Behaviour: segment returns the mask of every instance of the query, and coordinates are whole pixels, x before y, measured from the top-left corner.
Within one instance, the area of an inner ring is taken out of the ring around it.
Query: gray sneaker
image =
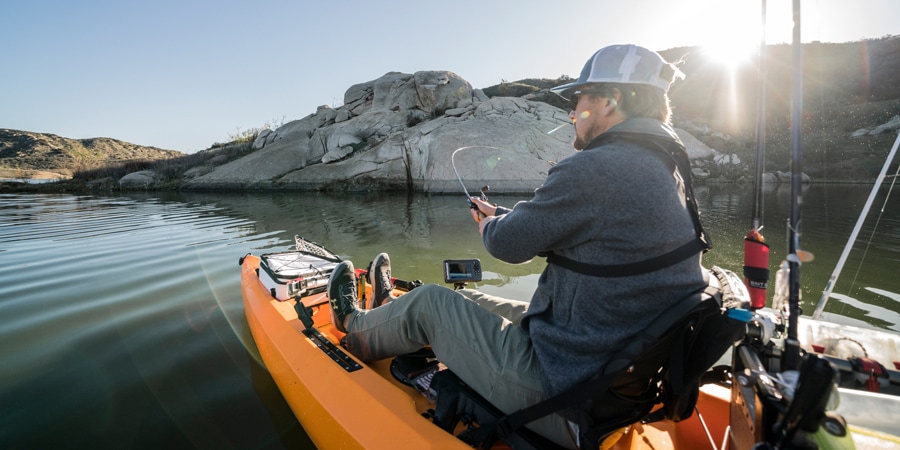
[[[395,298],[392,294],[393,288],[391,273],[390,259],[387,253],[380,253],[375,258],[371,264],[368,274],[368,280],[372,287],[372,292],[371,309],[375,308],[389,302]]]
[[[341,261],[334,269],[328,281],[327,290],[329,298],[332,323],[335,328],[342,332],[346,333],[346,320],[349,315],[358,311],[358,307],[357,286],[354,267],[351,261]]]

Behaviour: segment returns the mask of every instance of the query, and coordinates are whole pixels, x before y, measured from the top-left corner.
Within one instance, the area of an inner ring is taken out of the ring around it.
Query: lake
[[[242,255],[291,250],[295,234],[321,244],[362,268],[380,251],[390,252],[394,277],[442,283],[441,260],[449,258],[481,258],[484,269],[483,291],[528,300],[545,263],[540,259],[519,266],[497,262],[486,253],[462,197],[384,194],[330,195],[318,193],[154,193],[119,195],[68,195],[0,194],[0,448],[205,448],[228,449],[314,448],[260,362],[243,316],[238,261]],[[828,319],[900,332],[900,207],[895,199],[879,214],[888,192],[883,189],[837,284],[826,310]],[[802,266],[803,310],[810,314],[827,283],[871,187],[848,185],[813,185],[805,190],[801,244],[816,259]],[[705,266],[720,265],[741,274],[744,235],[749,230],[753,200],[749,185],[709,185],[696,188],[704,223],[712,237],[714,249],[703,257]],[[763,234],[772,246],[771,270],[785,257],[790,186],[768,188],[764,196]],[[490,199],[508,207],[526,197],[496,196]]]

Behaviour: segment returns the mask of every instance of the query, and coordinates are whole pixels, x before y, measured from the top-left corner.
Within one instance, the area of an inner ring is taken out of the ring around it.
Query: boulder
[[[705,179],[709,177],[710,176],[710,172],[705,170],[701,168],[696,167],[691,169],[691,173],[693,178],[701,179]]]
[[[788,172],[776,171],[775,173],[775,177],[778,183],[784,183],[788,184],[791,183],[792,173]],[[806,174],[801,172],[800,177],[801,183],[806,184],[811,183],[811,178]]]
[[[777,184],[779,181],[778,176],[777,178],[775,174],[768,172],[762,174],[761,179],[761,183],[766,184]]]
[[[726,165],[740,165],[741,163],[739,157],[735,154],[717,154],[713,159],[714,163],[721,166]]]
[[[864,128],[856,130],[852,133],[850,137],[853,138],[859,138],[865,136],[869,134],[870,130],[865,128]]]
[[[157,176],[156,171],[148,170],[141,171],[130,173],[120,178],[118,181],[119,186],[125,188],[146,188],[157,183]]]
[[[223,163],[227,162],[228,158],[227,156],[223,154],[219,154],[219,155],[214,156],[207,160],[205,164],[213,166],[224,164]]]
[[[263,148],[267,142],[266,141],[268,137],[272,134],[272,129],[264,129],[261,130],[252,144],[252,149],[257,150]]]
[[[210,171],[210,166],[198,166],[188,169],[182,176],[185,180],[189,180],[195,178],[204,174]]]
[[[875,136],[888,132],[900,130],[900,116],[893,116],[889,121],[874,128],[863,128],[855,131],[849,136],[852,138],[860,138],[868,135]]]
[[[401,190],[437,193],[459,193],[462,189],[457,174],[472,193],[487,184],[494,193],[530,193],[542,184],[551,165],[572,153],[573,132],[567,112],[548,104],[515,97],[490,98],[454,73],[446,71],[425,71],[412,74],[390,72],[375,80],[351,86],[344,94],[344,104],[336,109],[321,105],[315,113],[260,136],[254,143],[255,152],[187,181],[183,188],[190,190],[214,189]],[[683,130],[677,130],[693,160],[711,159],[717,153]]]
[[[895,116],[887,122],[874,128],[870,133],[870,135],[879,135],[886,132],[900,130],[900,116]]]
[[[682,142],[685,146],[688,156],[691,160],[702,159],[708,159],[714,157],[715,151],[702,142],[685,130],[677,128],[675,130]]]

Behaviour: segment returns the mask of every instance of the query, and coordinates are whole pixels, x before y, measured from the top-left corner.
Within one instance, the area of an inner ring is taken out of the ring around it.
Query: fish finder
[[[482,280],[482,273],[480,259],[449,259],[443,261],[444,277],[444,281],[447,283],[460,284],[470,282],[477,282]]]

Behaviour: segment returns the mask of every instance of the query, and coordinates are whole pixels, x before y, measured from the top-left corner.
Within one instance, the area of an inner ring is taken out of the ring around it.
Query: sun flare
[[[724,67],[729,73],[733,73],[742,66],[749,63],[758,50],[758,46],[753,43],[749,43],[744,40],[737,38],[732,38],[704,45],[701,50],[706,57],[713,62]]]
[[[712,61],[723,66],[732,73],[738,69],[741,65],[750,63],[753,57],[758,52],[761,35],[761,28],[760,5],[755,2],[715,2],[707,6],[704,15],[705,30],[700,47],[704,55]]]

